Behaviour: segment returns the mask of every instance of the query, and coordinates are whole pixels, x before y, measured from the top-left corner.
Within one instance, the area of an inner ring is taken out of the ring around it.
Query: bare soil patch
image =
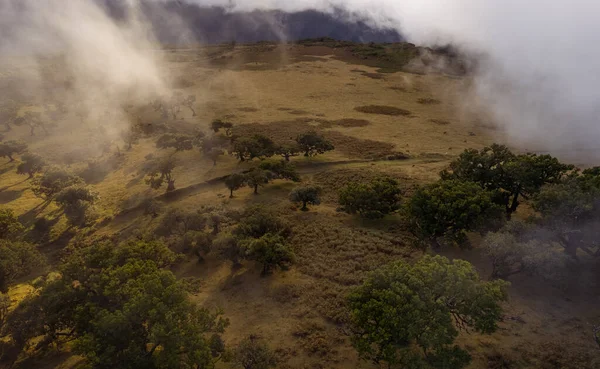
[[[390,106],[378,105],[369,105],[363,106],[355,107],[355,110],[363,113],[370,114],[377,114],[395,116],[407,116],[411,115],[411,112],[407,110],[395,107]]]
[[[420,104],[429,105],[434,105],[441,104],[441,101],[433,98],[420,98],[416,101]]]

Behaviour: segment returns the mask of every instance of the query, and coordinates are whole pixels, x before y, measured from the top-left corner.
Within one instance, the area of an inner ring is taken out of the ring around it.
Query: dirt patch
[[[239,111],[246,112],[258,112],[259,110],[259,109],[251,107],[244,107],[236,109]]]
[[[435,124],[440,125],[449,125],[450,123],[450,122],[446,120],[436,119],[430,119],[429,121]]]
[[[363,139],[355,138],[357,137],[348,136],[336,131],[324,132],[324,136],[332,142],[336,149],[340,151],[349,157],[369,159],[378,158],[393,154],[394,145],[386,142]]]
[[[411,112],[407,110],[395,107],[390,106],[378,105],[369,105],[365,106],[354,107],[356,111],[368,114],[377,114],[395,116],[407,116],[411,115]]]
[[[408,91],[405,87],[399,86],[392,86],[388,88],[395,91],[405,92],[409,92]]]
[[[433,98],[420,98],[416,100],[419,104],[430,105],[434,105],[441,104],[441,101]]]
[[[294,115],[310,115],[311,113],[307,111],[303,110],[291,110],[287,113]]]

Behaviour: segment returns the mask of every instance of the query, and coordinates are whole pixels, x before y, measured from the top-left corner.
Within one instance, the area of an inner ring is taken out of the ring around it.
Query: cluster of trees
[[[185,96],[180,92],[174,92],[171,96],[154,99],[150,104],[155,111],[161,114],[162,118],[166,119],[171,118],[175,120],[178,116],[181,111],[182,106],[188,108],[192,112],[193,116],[197,115],[193,106],[196,101],[196,95],[191,95]]]
[[[40,112],[28,111],[19,116],[20,105],[13,100],[7,100],[0,102],[0,121],[4,123],[6,132],[12,129],[11,125],[20,126],[28,126],[30,130],[30,135],[35,136],[36,129],[41,129],[48,135],[48,129],[55,127],[58,121],[63,118],[68,111],[66,105],[57,103],[53,108],[50,104],[46,104],[44,112],[45,116]]]
[[[303,134],[299,135],[293,143],[285,143],[277,144],[269,138],[259,134],[254,135],[250,137],[233,137],[232,152],[240,161],[251,160],[255,158],[262,159],[276,155],[281,155],[286,161],[290,161],[290,157],[296,156],[302,153],[307,157],[322,154],[328,151],[334,150],[333,144],[322,136],[314,131],[310,131]]]

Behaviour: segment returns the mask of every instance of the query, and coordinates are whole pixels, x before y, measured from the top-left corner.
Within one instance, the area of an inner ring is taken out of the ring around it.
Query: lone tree
[[[232,133],[233,123],[229,122],[223,121],[220,119],[216,119],[211,122],[211,128],[215,133],[219,133],[220,129],[224,129],[227,136],[231,136]]]
[[[4,293],[8,292],[8,287],[16,281],[17,279],[28,275],[45,264],[43,256],[39,252],[36,247],[28,243],[19,241],[0,240],[0,292]]]
[[[264,341],[255,336],[251,335],[240,342],[238,346],[235,348],[234,355],[234,362],[240,367],[244,369],[264,369],[275,368],[277,365],[277,361],[275,356]]]
[[[48,201],[52,200],[54,196],[66,188],[75,185],[84,183],[83,179],[75,175],[66,169],[56,166],[51,166],[42,173],[34,177],[32,181],[32,190],[35,195]]]
[[[21,141],[9,140],[11,141],[6,141],[0,142],[0,157],[8,158],[10,162],[14,162],[14,155],[23,154],[27,149],[27,144]]]
[[[258,190],[259,186],[263,186],[269,183],[274,177],[273,173],[269,171],[258,168],[253,168],[245,174],[246,179],[245,182],[248,186],[254,189],[254,194],[258,194]]]
[[[246,185],[246,177],[244,174],[240,173],[234,173],[230,175],[225,179],[225,184],[230,191],[230,198],[233,198],[233,193],[236,189],[237,190]]]
[[[294,261],[295,257],[293,252],[286,243],[284,238],[278,234],[267,233],[259,238],[254,239],[252,238],[246,240],[242,243],[243,247],[246,251],[246,257],[263,265],[262,275],[270,274],[275,267],[279,267],[283,270],[287,270]]]
[[[236,138],[233,143],[232,154],[236,156],[241,161],[251,160],[255,158],[264,158],[273,156],[275,152],[275,145],[273,141],[267,137],[258,134],[251,137],[246,137]]]
[[[213,162],[213,166],[216,166],[218,158],[224,155],[225,153],[223,149],[217,148],[213,148],[207,153],[207,157]]]
[[[324,138],[323,136],[318,134],[314,131],[310,131],[300,135],[295,139],[301,151],[304,152],[304,156],[314,156],[318,154],[322,154],[328,151],[334,150],[334,147],[332,143]]]
[[[88,216],[88,211],[91,205],[95,202],[98,197],[99,196],[88,187],[83,185],[76,185],[66,188],[56,195],[55,202],[61,206],[70,223],[77,226],[82,225],[91,220]]]
[[[136,128],[132,126],[121,132],[121,137],[123,141],[127,146],[127,150],[131,150],[133,145],[139,142],[140,134]]]
[[[167,186],[166,192],[169,192],[175,190],[175,180],[173,177],[172,172],[176,165],[175,160],[169,157],[161,160],[155,163],[149,173],[146,179],[146,183],[153,189],[159,189],[166,180]]]
[[[22,301],[10,315],[6,324],[6,329],[13,339],[17,347],[27,347],[32,338],[41,337],[30,350],[42,350],[53,344],[59,345],[64,342],[71,342],[72,352],[85,358],[89,367],[98,368],[210,368],[220,359],[224,346],[220,335],[228,324],[219,311],[211,311],[196,304],[189,299],[186,285],[177,279],[170,270],[165,269],[173,264],[176,256],[161,243],[140,241],[117,245],[110,241],[104,241],[85,247],[75,249],[59,267],[61,277],[48,280],[34,293]]]
[[[557,159],[549,155],[541,155],[531,154],[515,155],[504,145],[493,144],[492,146],[483,148],[480,152],[474,149],[467,149],[454,161],[450,165],[450,171],[441,171],[442,179],[454,179],[475,182],[485,190],[494,191],[494,201],[504,206],[508,217],[517,210],[520,197],[527,198],[538,193],[544,184],[559,182],[563,176],[572,170],[575,166],[560,163]]]
[[[393,263],[375,271],[365,282],[350,295],[349,300],[353,329],[352,343],[361,357],[379,365],[384,364],[389,368],[462,368],[470,362],[470,354],[453,343],[460,330],[470,328],[480,333],[493,334],[502,315],[500,302],[506,300],[506,282],[499,280],[488,282],[481,281],[476,271],[470,263],[460,260],[451,261],[441,256],[425,256],[412,266],[403,261]]]
[[[27,174],[29,179],[33,178],[34,174],[41,172],[47,164],[43,158],[39,155],[31,153],[25,153],[21,158],[22,162],[18,165],[17,170],[17,174]]]
[[[157,140],[156,145],[157,148],[165,149],[166,148],[173,148],[177,152],[191,150],[194,146],[195,139],[192,135],[178,134],[168,133],[163,135]]]
[[[375,179],[368,183],[358,183],[354,182],[350,183],[341,189],[339,193],[339,203],[344,211],[351,214],[357,213],[366,218],[374,219],[381,218],[399,209],[399,204],[401,192],[398,182],[391,178],[384,177]]]
[[[452,180],[438,182],[419,188],[407,203],[407,214],[412,225],[413,231],[421,238],[427,240],[435,247],[439,247],[438,239],[443,236],[448,243],[467,247],[468,243],[466,232],[481,230],[484,226],[501,222],[502,218],[502,208],[497,204],[493,202],[492,193],[483,189],[475,183]]]
[[[0,209],[0,239],[11,239],[17,237],[24,228],[22,224],[14,214],[13,209]]]
[[[290,157],[296,156],[303,151],[302,150],[297,143],[286,143],[278,146],[277,147],[275,151],[275,154],[282,156],[285,160],[286,161],[290,161]]]
[[[298,203],[302,203],[301,211],[308,211],[307,204],[314,205],[320,205],[320,198],[321,188],[316,186],[303,186],[301,187],[297,187],[292,190],[289,196],[291,202]]]
[[[193,105],[196,101],[196,96],[194,95],[188,95],[187,97],[181,100],[181,104],[186,107],[190,109],[190,110],[193,114],[193,116],[197,116],[195,109],[194,111]]]

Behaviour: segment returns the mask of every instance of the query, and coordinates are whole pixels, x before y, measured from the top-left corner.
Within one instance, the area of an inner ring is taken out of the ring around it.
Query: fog
[[[600,129],[597,122],[600,99],[597,84],[600,73],[600,52],[595,43],[600,33],[600,24],[596,20],[600,4],[589,0],[533,0],[524,2],[515,0],[371,0],[299,0],[295,1],[273,0],[185,0],[200,5],[222,5],[231,11],[272,10],[295,11],[313,9],[332,13],[337,9],[346,10],[344,17],[366,19],[372,27],[393,27],[411,42],[428,45],[454,44],[479,57],[473,93],[461,98],[465,106],[483,104],[508,136],[512,144],[523,149],[546,150],[568,159],[590,163],[600,157],[596,144],[600,138]],[[2,75],[27,74],[30,82],[20,84],[21,89],[30,91],[43,76],[38,55],[53,53],[63,57],[57,64],[67,73],[73,88],[70,96],[90,108],[100,106],[117,106],[127,99],[147,97],[164,93],[166,77],[159,57],[153,51],[154,40],[151,29],[136,10],[137,0],[120,0],[128,7],[124,17],[116,21],[92,0],[77,0],[69,1],[1,0],[0,5],[0,54],[18,59],[18,68],[2,66]],[[175,17],[163,16],[163,20],[180,33],[185,41],[186,30]],[[46,91],[50,96],[61,93],[58,87],[53,91]]]

